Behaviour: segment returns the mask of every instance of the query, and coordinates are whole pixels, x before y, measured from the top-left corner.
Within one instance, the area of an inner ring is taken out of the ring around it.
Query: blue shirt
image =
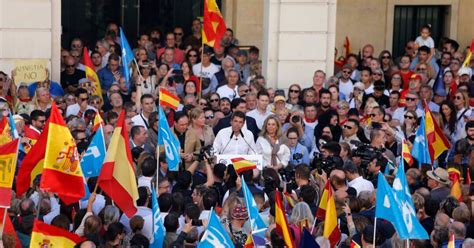
[[[309,153],[306,147],[302,145],[299,143],[297,143],[297,144],[294,148],[290,147],[289,148],[291,152],[289,163],[290,164],[294,166],[298,165],[299,164],[303,164],[310,165]],[[300,157],[297,159],[295,159],[295,157]],[[297,156],[294,155],[297,154]]]
[[[116,81],[113,74],[109,69],[108,66],[106,66],[98,71],[97,73],[103,92],[108,91],[112,84]],[[119,66],[118,70],[123,76],[123,68],[120,66]]]
[[[63,96],[64,95],[64,91],[60,85],[60,84],[54,81],[50,81],[50,88],[49,90],[51,97]],[[38,85],[38,83],[33,83],[28,86],[28,90],[31,98],[35,96],[35,92]]]
[[[434,76],[432,77],[436,77],[440,69],[438,65],[434,56],[433,56],[429,63],[432,68],[434,72]],[[415,58],[414,58],[411,64],[409,69],[412,71],[415,71],[416,67],[419,62],[418,57],[417,57]]]

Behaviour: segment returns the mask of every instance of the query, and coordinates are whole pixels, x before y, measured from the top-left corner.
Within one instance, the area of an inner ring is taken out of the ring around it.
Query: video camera
[[[374,159],[382,159],[383,157],[382,155],[385,150],[384,148],[380,149],[374,147],[362,142],[356,140],[352,140],[349,142],[357,148],[353,150],[353,152],[352,156],[355,157],[360,157],[361,159],[361,165],[360,167],[365,170],[370,162]]]
[[[343,165],[343,159],[338,156],[332,156],[324,157],[323,154],[319,153],[314,153],[314,158],[311,164],[311,166],[312,170],[317,169],[319,174],[321,174],[323,170],[329,175],[332,170],[335,169],[342,169]]]
[[[214,149],[212,145],[208,145],[208,146],[201,147],[199,153],[194,153],[195,156],[198,156],[198,161],[204,161],[204,159],[207,159],[210,163],[210,161],[214,156],[215,154]]]

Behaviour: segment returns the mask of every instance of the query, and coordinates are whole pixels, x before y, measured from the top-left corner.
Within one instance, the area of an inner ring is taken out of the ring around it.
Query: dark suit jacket
[[[246,121],[247,129],[252,132],[254,136],[254,140],[256,141],[259,135],[260,130],[257,126],[255,119],[251,117],[247,116],[246,117]],[[219,120],[219,121],[215,127],[213,129],[215,136],[221,129],[232,126],[231,125],[231,115],[228,116],[223,118]]]

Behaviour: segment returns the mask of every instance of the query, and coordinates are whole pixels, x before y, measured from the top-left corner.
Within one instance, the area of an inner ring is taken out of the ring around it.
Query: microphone
[[[225,150],[229,144],[232,139],[233,135],[234,137],[234,133],[232,130],[229,140],[224,147],[220,152],[221,155]],[[237,141],[237,136],[236,139]]]
[[[254,154],[258,154],[257,153],[252,147],[246,140],[243,134],[242,130],[240,130],[240,134],[241,134],[244,141],[247,145],[254,153]]]

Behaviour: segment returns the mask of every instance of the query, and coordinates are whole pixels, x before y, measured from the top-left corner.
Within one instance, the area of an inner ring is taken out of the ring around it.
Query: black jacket
[[[247,116],[246,117],[246,121],[247,129],[252,132],[254,136],[254,140],[256,141],[258,137],[260,130],[257,126],[255,119],[251,117]],[[226,128],[231,126],[231,115],[228,116],[221,119],[220,119],[216,126],[213,128],[214,134],[217,135],[217,134],[221,129]]]

